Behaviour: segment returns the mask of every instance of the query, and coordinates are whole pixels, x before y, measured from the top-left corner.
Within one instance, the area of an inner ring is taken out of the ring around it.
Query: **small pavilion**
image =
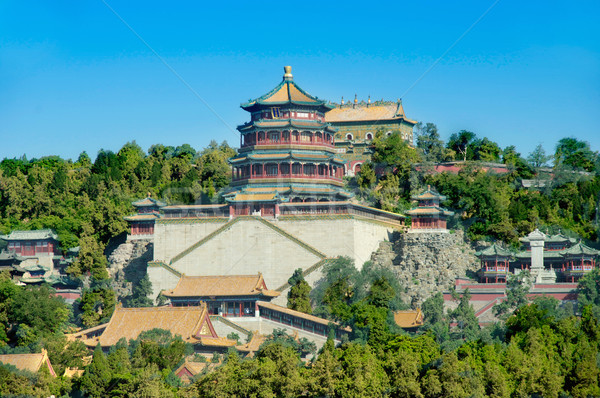
[[[564,277],[567,281],[575,282],[586,274],[592,271],[596,266],[596,260],[600,251],[591,248],[580,242],[569,248],[564,250],[560,253],[563,259],[563,265],[562,270]]]
[[[417,201],[417,206],[406,213],[411,217],[411,230],[417,230],[420,232],[424,232],[428,230],[436,231],[447,231],[447,217],[453,215],[454,213],[439,206],[441,201],[446,200],[446,196],[440,194],[434,190],[428,185],[427,190],[420,194],[412,197],[412,199]]]
[[[123,217],[129,224],[130,229],[128,239],[147,239],[152,237],[154,233],[155,220],[161,217],[160,210],[167,205],[165,203],[150,197],[150,193],[146,198],[132,202],[132,204],[138,212],[134,215]]]
[[[479,272],[480,281],[487,283],[492,282],[496,283],[501,282],[506,282],[507,276],[509,272],[509,263],[513,257],[511,252],[495,243],[493,245],[475,253],[475,255],[481,260],[481,268]]]

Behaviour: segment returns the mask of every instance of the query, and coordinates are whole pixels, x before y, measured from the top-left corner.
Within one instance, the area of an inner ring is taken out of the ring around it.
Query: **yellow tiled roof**
[[[326,159],[330,157],[328,155],[318,154],[310,154],[294,153],[293,156],[295,158],[319,158]]]
[[[254,158],[266,158],[273,159],[282,158],[286,158],[290,156],[290,154],[288,153],[282,153],[276,154],[278,153],[272,154],[267,153],[265,154],[252,154],[251,157]]]
[[[420,199],[434,199],[439,198],[439,195],[435,195],[432,193],[428,191],[427,191],[422,194],[416,196]]]
[[[354,107],[351,106],[337,107],[326,113],[326,122],[362,121],[375,121],[382,120],[403,119],[410,123],[416,123],[416,122],[406,118],[404,114],[404,111],[401,103],[387,103],[389,104],[367,106],[361,105]]]
[[[38,372],[42,365],[48,361],[50,373],[55,376],[54,370],[49,362],[49,360],[46,349],[42,349],[42,353],[26,354],[6,354],[0,355],[0,363],[7,364],[15,366],[18,370],[26,370],[32,372]]]
[[[205,369],[214,367],[219,365],[218,363],[206,362],[195,362],[186,360],[178,369],[173,372],[177,375],[184,369],[188,370],[191,375],[194,376],[201,372]]]
[[[85,370],[84,369],[80,369],[76,367],[73,368],[67,367],[64,372],[63,376],[66,377],[71,378],[75,376],[80,377],[82,376]]]
[[[257,351],[261,344],[265,341],[267,336],[260,334],[257,332],[253,332],[251,341],[250,342],[236,347],[237,350],[243,352],[248,352],[248,353]]]
[[[421,326],[423,325],[423,315],[420,309],[415,310],[405,311],[398,311],[394,312],[394,319],[397,325],[403,328],[411,328]]]
[[[130,221],[149,221],[157,219],[159,217],[155,214],[135,214],[137,215],[133,215],[124,217],[125,220]]]
[[[418,207],[405,212],[410,215],[431,214],[443,214],[446,212],[445,211],[438,208],[432,207]]]
[[[234,197],[235,201],[255,201],[274,200],[275,198],[275,194],[271,193],[267,193],[263,194],[238,194]]]
[[[224,347],[230,347],[236,345],[237,341],[222,337],[205,337],[203,336],[199,338],[200,341],[203,346]]]
[[[289,86],[289,96],[288,93],[288,89],[287,84],[283,84],[279,89],[267,98],[264,99],[260,102],[267,103],[286,102],[290,100],[297,102],[313,102],[314,99],[306,95],[299,90],[292,82]]]
[[[199,331],[201,326],[206,322],[210,322],[205,302],[199,306],[189,307],[157,307],[135,308],[127,308],[117,305],[111,319],[100,337],[91,340],[99,341],[102,346],[111,346],[115,344],[122,338],[128,340],[137,338],[140,333],[157,328],[168,330],[174,335],[180,335],[184,341],[191,342],[197,341],[196,335]],[[93,342],[88,340],[85,344]]]
[[[174,289],[162,293],[168,297],[188,297],[199,296],[203,297],[222,296],[237,296],[260,295],[275,297],[279,295],[279,292],[268,290],[264,281],[262,274],[256,275],[238,275],[216,276],[189,276],[183,275]]]
[[[244,189],[246,190],[244,191],[251,192],[285,192],[289,190],[291,188],[287,187],[249,187]]]

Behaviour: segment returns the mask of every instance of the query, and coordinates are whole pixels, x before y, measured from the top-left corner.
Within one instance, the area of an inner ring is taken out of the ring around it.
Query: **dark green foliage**
[[[583,308],[590,305],[593,310],[596,318],[600,319],[600,270],[596,268],[590,273],[581,278],[578,283],[578,303],[581,308]]]
[[[361,165],[361,168],[357,180],[358,185],[362,188],[371,188],[375,183],[377,179],[371,162],[366,162]]]
[[[415,127],[415,132],[417,147],[422,153],[422,161],[435,162],[439,162],[451,160],[451,153],[448,149],[444,148],[444,143],[441,139],[436,125],[432,123],[427,123],[424,125],[420,121]]]
[[[81,323],[87,327],[92,327],[108,321],[113,313],[116,303],[115,293],[107,283],[97,283],[91,288],[83,291],[79,306],[81,311]]]
[[[562,139],[557,143],[554,159],[555,167],[562,164],[567,165],[579,170],[594,171],[596,160],[598,154],[593,152],[590,148],[589,143],[577,139],[572,137]]]
[[[266,339],[259,349],[259,355],[266,350],[269,350],[274,344],[292,348],[299,356],[304,357],[310,354],[316,354],[316,347],[315,343],[305,338],[305,337],[297,339],[286,333],[286,329],[279,329],[275,328],[271,334]]]
[[[515,309],[525,305],[528,301],[528,295],[531,284],[530,275],[526,270],[517,275],[512,274],[508,277],[506,289],[506,299],[493,307],[494,314],[499,317],[504,318],[511,314]]]
[[[124,307],[149,307],[153,305],[152,300],[148,297],[152,292],[152,285],[147,274],[144,275],[137,284],[134,285],[132,291],[132,295],[128,297],[124,300]]]
[[[0,280],[0,328],[0,346],[7,342],[24,346],[36,343],[40,338],[49,336],[57,332],[62,331],[69,316],[69,310],[62,298],[54,296],[54,290],[45,285],[34,287],[25,287],[15,286],[10,280]]]
[[[293,275],[289,278],[288,282],[291,286],[288,294],[287,307],[291,309],[309,314],[312,314],[312,308],[310,302],[310,293],[311,289],[308,283],[304,279],[301,268],[295,270]]]

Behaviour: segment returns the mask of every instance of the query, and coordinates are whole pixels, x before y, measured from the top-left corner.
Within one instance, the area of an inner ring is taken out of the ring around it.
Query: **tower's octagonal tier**
[[[240,106],[251,114],[251,120],[238,127],[241,137],[238,155],[229,160],[232,166],[232,189],[225,197],[232,204],[252,203],[254,207],[259,203],[339,201],[347,200],[351,195],[343,190],[343,181],[345,161],[336,155],[334,144],[335,129],[325,121],[325,113],[334,108],[329,103],[312,96],[300,88],[293,80],[290,67],[286,66],[282,82],[267,94]]]

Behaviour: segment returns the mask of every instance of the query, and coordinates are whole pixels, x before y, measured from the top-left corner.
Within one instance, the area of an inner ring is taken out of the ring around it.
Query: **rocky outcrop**
[[[436,292],[447,290],[454,285],[457,276],[468,276],[479,269],[479,260],[474,255],[475,251],[465,239],[463,232],[459,231],[437,233],[433,232],[425,233],[408,233],[400,235],[394,242],[382,242],[377,250],[372,256],[372,260],[375,264],[392,269],[405,290],[402,295],[403,300],[413,306],[418,306],[425,300]]]
[[[152,260],[153,252],[153,243],[148,240],[137,240],[133,241],[127,241],[117,246],[108,257],[109,268],[108,266],[109,275],[112,279],[112,287],[119,298],[131,295],[132,289],[146,273],[147,263]]]

